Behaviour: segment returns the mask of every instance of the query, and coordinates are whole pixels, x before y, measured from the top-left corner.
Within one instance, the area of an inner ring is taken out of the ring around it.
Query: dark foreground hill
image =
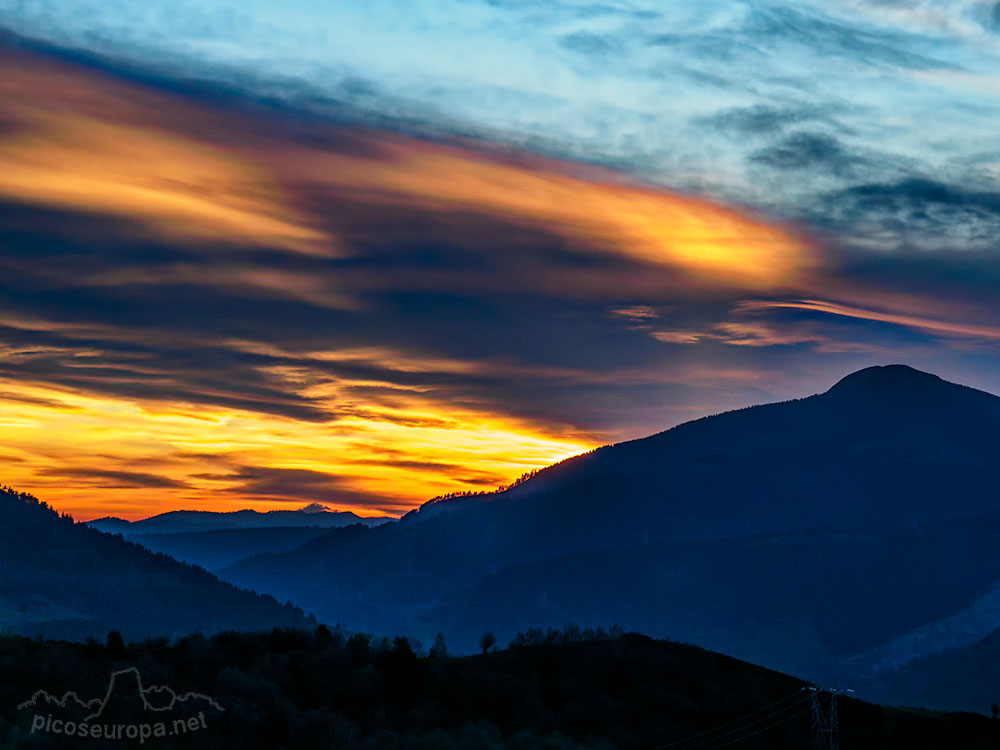
[[[230,629],[308,626],[311,621],[297,608],[225,583],[206,571],[151,552],[132,543],[73,522],[69,516],[61,516],[31,496],[0,487],[0,625],[5,631],[62,638],[105,637],[110,630],[117,630],[129,637]]]
[[[864,659],[885,644],[911,644],[893,654],[903,661],[982,638],[991,630],[959,616],[1000,585],[1000,517],[996,489],[1000,484],[1000,398],[901,365],[859,370],[820,395],[707,417],[647,438],[609,446],[557,464],[502,492],[435,501],[395,523],[354,535],[335,530],[291,552],[249,559],[222,572],[228,580],[298,602],[326,620],[376,632],[407,632],[425,639],[440,629],[457,648],[469,649],[485,627],[506,638],[528,627],[574,621],[595,626],[614,622],[658,636],[682,639],[815,679],[834,674],[859,683],[872,665]],[[954,616],[957,630],[942,626],[931,639],[905,640],[906,633]]]
[[[47,731],[45,717],[85,711],[75,702],[63,710],[40,698],[20,711],[18,707],[42,689],[52,696],[72,691],[81,702],[110,695],[101,710],[106,714],[114,703],[117,721],[162,721],[171,730],[173,717],[198,710],[205,716],[174,735],[146,741],[147,747],[189,749],[217,747],[358,750],[374,748],[437,750],[549,749],[651,750],[655,748],[777,750],[807,747],[811,739],[812,699],[800,680],[700,649],[630,634],[581,633],[578,629],[521,635],[508,650],[460,658],[445,656],[439,643],[430,655],[418,655],[405,639],[375,641],[318,628],[315,632],[291,631],[184,638],[171,645],[158,640],[126,647],[40,642],[14,638],[0,639],[4,678],[0,685],[0,747],[76,748],[84,740]],[[838,701],[841,746],[854,750],[993,749],[1000,740],[1000,723],[981,716],[892,709],[840,697]],[[177,695],[196,692],[190,703],[165,713],[150,711],[138,694],[152,685],[163,686]],[[122,742],[86,739],[95,750],[122,746]],[[821,708],[828,709],[830,695],[821,693]],[[113,674],[115,690],[107,690]],[[106,722],[104,715],[89,724]]]

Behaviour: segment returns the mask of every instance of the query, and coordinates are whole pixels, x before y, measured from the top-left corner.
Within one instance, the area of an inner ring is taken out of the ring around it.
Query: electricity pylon
[[[810,689],[812,700],[812,750],[840,750],[839,735],[839,722],[837,710],[837,695],[853,692],[853,690],[838,688],[822,688],[811,685]],[[824,709],[820,697],[820,693],[830,693],[830,699],[828,709]]]

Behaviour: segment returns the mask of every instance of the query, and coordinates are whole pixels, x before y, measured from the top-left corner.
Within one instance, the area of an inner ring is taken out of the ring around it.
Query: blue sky
[[[790,213],[813,215],[818,195],[876,178],[890,184],[918,174],[983,188],[995,180],[1000,161],[994,124],[998,115],[1000,39],[994,2],[737,2],[714,0],[696,3],[606,2],[286,2],[130,2],[3,0],[4,20],[18,32],[110,53],[184,74],[231,80],[241,86],[304,101],[325,98],[355,106],[374,117],[414,118],[427,126],[465,132],[577,158],[613,164],[665,185],[697,189]]]

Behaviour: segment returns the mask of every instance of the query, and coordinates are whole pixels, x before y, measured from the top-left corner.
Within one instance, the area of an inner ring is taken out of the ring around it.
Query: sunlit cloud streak
[[[0,49],[0,86],[11,105],[0,112],[0,480],[30,491],[83,518],[112,513],[134,518],[170,508],[267,508],[314,501],[367,514],[400,512],[441,493],[486,489],[604,442],[640,436],[707,413],[820,391],[852,368],[897,359],[987,381],[999,327],[988,312],[996,294],[964,269],[945,292],[936,292],[939,270],[956,269],[952,246],[923,251],[933,266],[905,265],[906,236],[892,227],[928,215],[928,236],[948,225],[939,217],[963,217],[978,243],[1000,213],[989,189],[888,176],[864,185],[873,167],[907,168],[841,136],[788,132],[828,117],[825,106],[701,112],[708,145],[738,129],[753,145],[748,168],[793,185],[819,170],[828,210],[760,210],[773,199],[733,202],[737,190],[700,190],[678,170],[675,190],[659,186],[643,170],[611,169],[469,137],[426,137],[345,117],[337,122],[227,93],[134,75],[21,47]],[[879,65],[925,69],[928,60],[885,47]],[[858,237],[898,254],[873,257]]]
[[[1000,340],[1000,326],[980,325],[970,323],[956,322],[862,308],[819,300],[793,300],[789,301],[748,301],[740,304],[742,310],[762,310],[785,309],[812,311],[837,316],[887,323],[921,330],[939,335],[966,337],[975,339]]]

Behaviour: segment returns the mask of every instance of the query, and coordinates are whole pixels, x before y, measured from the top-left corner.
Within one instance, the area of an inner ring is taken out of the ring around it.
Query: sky
[[[171,509],[289,508],[316,502],[366,515],[399,514],[441,493],[486,490],[598,445],[647,435],[710,413],[820,392],[861,366],[900,362],[1000,394],[1000,4],[973,0],[778,2],[535,2],[520,0],[408,2],[0,0],[0,482],[33,493],[82,520],[111,514],[135,519]]]

